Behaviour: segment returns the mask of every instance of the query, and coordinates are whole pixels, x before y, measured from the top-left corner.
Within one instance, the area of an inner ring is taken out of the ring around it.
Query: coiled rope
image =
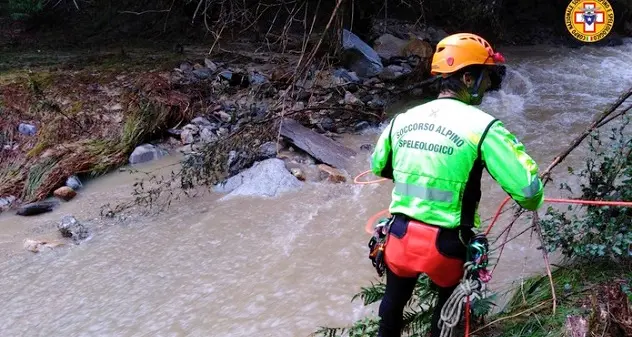
[[[459,324],[465,305],[466,315],[466,336],[469,336],[469,308],[472,295],[475,298],[482,298],[482,293],[483,283],[479,280],[468,277],[474,271],[475,264],[469,260],[464,266],[465,270],[464,276],[461,282],[448,299],[442,308],[440,315],[439,326],[441,329],[440,337],[452,337],[454,328]]]

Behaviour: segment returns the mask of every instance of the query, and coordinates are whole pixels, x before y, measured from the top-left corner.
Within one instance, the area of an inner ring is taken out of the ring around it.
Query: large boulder
[[[90,235],[90,231],[73,216],[72,215],[68,215],[63,217],[61,221],[58,225],[58,229],[63,237],[71,238],[75,243],[79,243],[80,241],[88,239]]]
[[[346,52],[347,67],[361,77],[372,77],[377,75],[382,71],[383,67],[380,57],[375,50],[374,50],[357,36],[344,28],[342,39],[342,49]]]
[[[151,144],[144,144],[135,148],[135,149],[130,156],[129,160],[130,164],[138,164],[158,159],[166,155],[166,151],[163,150]]]
[[[375,50],[380,57],[384,60],[388,60],[395,57],[403,56],[402,52],[409,41],[401,39],[390,34],[384,34],[374,41],[374,46]]]
[[[303,185],[297,178],[288,171],[282,159],[272,158],[254,164],[253,166],[238,174],[215,186],[214,191],[220,193],[229,193],[221,199],[224,200],[238,196],[246,196],[275,197],[282,193],[299,189]]]

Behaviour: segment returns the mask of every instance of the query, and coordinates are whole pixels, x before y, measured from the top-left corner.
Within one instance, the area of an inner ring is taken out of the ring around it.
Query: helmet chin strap
[[[479,94],[478,92],[480,88],[481,83],[483,78],[483,71],[481,71],[478,76],[476,81],[474,85],[469,92],[470,95],[472,100],[474,99],[478,99],[479,98]]]

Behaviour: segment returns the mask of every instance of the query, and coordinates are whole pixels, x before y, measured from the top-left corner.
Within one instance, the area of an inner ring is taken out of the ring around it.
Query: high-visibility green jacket
[[[525,151],[524,145],[504,127],[502,122],[477,108],[451,98],[440,98],[411,109],[394,117],[379,138],[371,158],[371,169],[374,174],[393,180],[395,184],[389,209],[391,214],[400,213],[422,222],[448,228],[454,228],[459,226],[480,227],[478,208],[481,195],[480,186],[481,175],[484,168],[519,205],[530,210],[538,209],[543,203],[543,185],[538,176],[538,165]]]

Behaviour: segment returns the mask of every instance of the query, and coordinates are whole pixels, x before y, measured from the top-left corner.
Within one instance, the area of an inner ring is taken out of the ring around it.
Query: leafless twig
[[[170,9],[165,9],[167,10],[146,10],[141,12],[127,11],[120,11],[117,13],[121,14],[125,14],[142,15],[150,13],[163,13],[167,12],[167,13],[171,11]]]

